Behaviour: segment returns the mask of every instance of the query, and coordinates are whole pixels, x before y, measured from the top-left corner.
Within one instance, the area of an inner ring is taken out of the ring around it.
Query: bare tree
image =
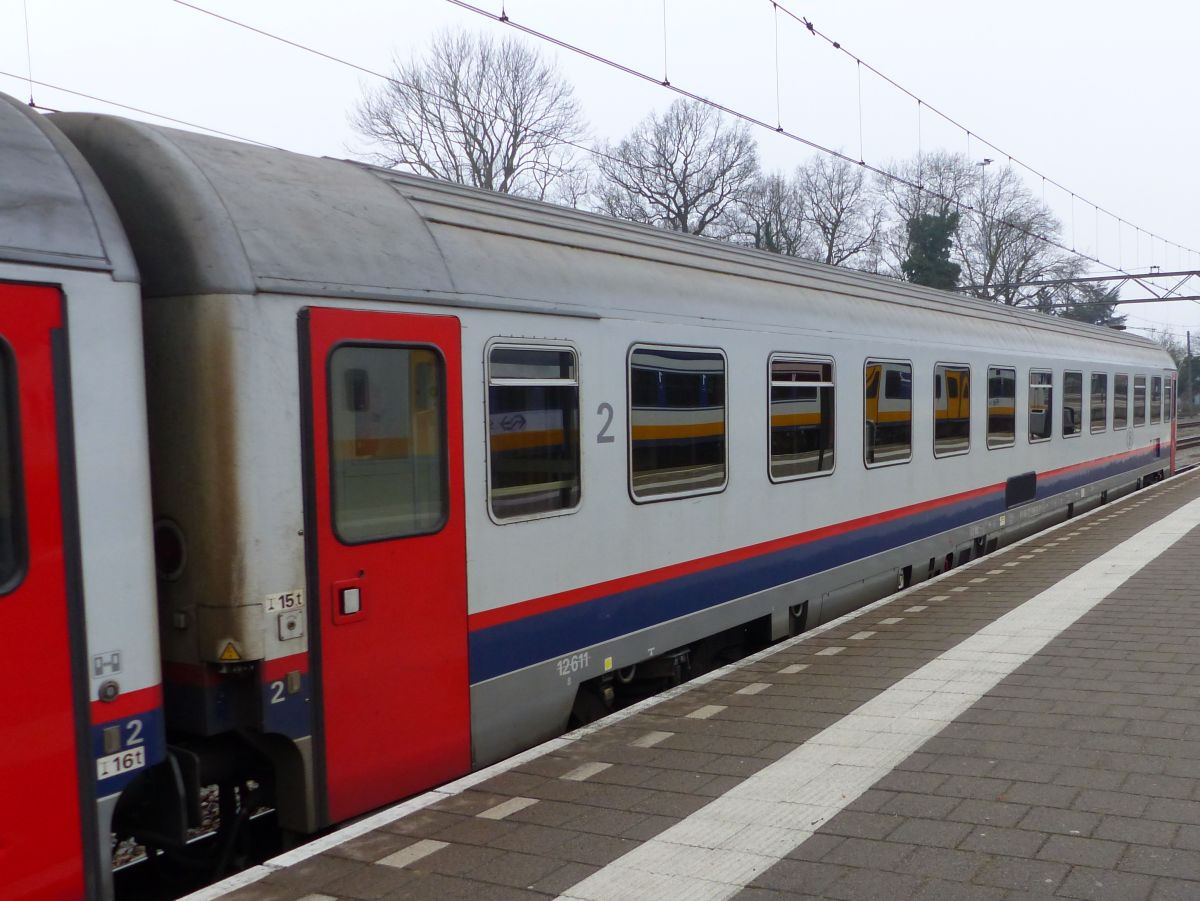
[[[1077,277],[1079,270],[1077,257],[1054,246],[1061,234],[1061,223],[1047,207],[1034,197],[1014,169],[1006,165],[993,171],[982,170],[968,198],[970,208],[956,234],[956,261],[962,265],[963,282],[975,296],[1014,306],[1046,306],[1051,292],[1043,287],[1020,287],[1021,283],[1050,279]]]
[[[570,84],[535,51],[511,38],[498,42],[479,34],[446,31],[435,36],[425,57],[395,63],[394,77],[377,89],[366,92],[351,117],[353,126],[381,148],[372,157],[379,164],[496,191],[543,198],[575,167],[575,145],[587,137],[581,111]]]
[[[886,206],[888,214],[881,241],[885,265],[896,275],[900,275],[902,262],[908,254],[909,223],[919,216],[931,216],[947,221],[954,213],[960,213],[965,198],[973,192],[979,177],[980,166],[962,154],[935,151],[910,160],[891,163],[877,181],[877,189]]]
[[[604,182],[597,188],[601,209],[613,216],[654,224],[677,231],[726,237],[737,230],[733,215],[735,205],[741,201],[758,173],[757,147],[745,125],[727,123],[710,105],[681,99],[674,101],[661,117],[653,113],[616,146],[603,145],[597,163]]]
[[[1153,327],[1144,329],[1144,337],[1157,344],[1169,353],[1178,367],[1188,358],[1185,342],[1176,334],[1172,332],[1167,328],[1158,328]]]
[[[905,222],[919,214],[943,217],[959,210],[963,199],[972,192],[978,180],[980,167],[964,155],[940,151],[934,151],[912,159],[890,164],[885,169],[887,175],[879,177],[878,187],[896,219]]]
[[[756,248],[791,256],[806,256],[808,232],[803,198],[794,181],[778,172],[758,178],[746,191],[741,207],[743,223],[740,230],[744,238]]]
[[[811,257],[831,265],[844,265],[859,258],[860,268],[873,268],[869,261],[878,257],[880,234],[883,221],[883,210],[867,179],[863,169],[839,158],[819,156],[796,170],[796,184],[803,203],[812,243]]]

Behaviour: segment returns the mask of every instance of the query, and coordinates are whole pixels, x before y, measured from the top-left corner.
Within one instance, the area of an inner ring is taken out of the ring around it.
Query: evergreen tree
[[[1125,316],[1117,313],[1117,302],[1119,298],[1119,289],[1115,287],[1107,288],[1099,283],[1082,282],[1068,286],[1064,301],[1055,308],[1054,313],[1068,319],[1117,328],[1124,328]]]
[[[959,221],[959,213],[949,212],[943,215],[919,213],[908,219],[907,255],[901,263],[901,269],[906,279],[914,283],[949,290],[957,287],[961,266],[950,261],[951,242]]]

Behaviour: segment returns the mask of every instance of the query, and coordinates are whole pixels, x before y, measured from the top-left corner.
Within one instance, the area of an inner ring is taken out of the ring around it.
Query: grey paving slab
[[[1200,495],[1200,475],[1154,489],[928,584],[624,718],[310,858],[235,891],[244,901],[293,901],[316,891],[337,898],[551,898],[591,883],[613,862],[702,821],[729,836],[723,860],[746,871],[744,883],[723,883],[719,896],[768,901],[809,898],[1016,901],[1023,898],[1200,898],[1200,599],[1195,590],[1200,533],[1191,532],[1004,676],[873,783],[856,788],[842,810],[813,830],[748,820],[757,831],[739,838],[738,825],[702,818],[716,798],[725,803],[753,779],[768,779],[799,747],[822,748],[830,729],[1005,615]],[[701,897],[728,875],[683,839],[677,861],[657,860],[663,893]],[[423,840],[446,845],[402,868],[376,862]]]

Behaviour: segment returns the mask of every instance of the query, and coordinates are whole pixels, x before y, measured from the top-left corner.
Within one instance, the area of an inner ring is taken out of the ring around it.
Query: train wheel
[[[569,719],[569,729],[575,729],[599,720],[612,711],[601,691],[588,682],[579,686]]]

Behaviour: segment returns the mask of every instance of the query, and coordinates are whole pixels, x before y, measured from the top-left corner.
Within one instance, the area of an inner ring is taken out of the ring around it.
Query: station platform
[[[1193,471],[1150,487],[490,768],[365,819],[191,897],[267,901],[346,899],[736,899],[767,901],[804,898],[983,901],[1054,899],[1200,899],[1200,528],[1200,472]]]

